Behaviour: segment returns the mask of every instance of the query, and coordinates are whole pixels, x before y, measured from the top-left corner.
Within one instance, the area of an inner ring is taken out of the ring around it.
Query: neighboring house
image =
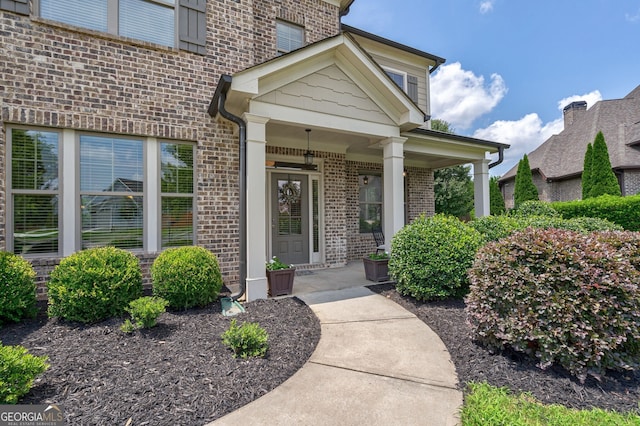
[[[68,0],[1,0],[0,5],[0,129],[0,248],[22,254],[36,266],[42,292],[47,275],[61,258],[83,248],[107,243],[132,250],[141,260],[145,281],[149,284],[148,268],[159,252],[168,247],[193,244],[207,248],[218,257],[225,284],[247,283],[247,298],[266,297],[265,260],[275,255],[302,268],[340,266],[374,249],[371,227],[381,224],[388,240],[407,222],[421,214],[434,214],[433,169],[470,162],[474,165],[476,214],[488,214],[488,153],[502,152],[508,145],[429,130],[429,76],[445,59],[340,24],[354,0],[177,0],[173,2],[150,0],[110,0],[83,2]],[[245,186],[248,204],[240,201]]]
[[[528,155],[534,183],[538,189],[540,199],[544,201],[564,201],[581,199],[582,193],[581,180],[586,149],[588,144],[593,143],[598,132],[602,131],[606,142],[612,166],[620,184],[622,195],[631,195],[640,193],[640,85],[623,98],[619,99],[600,101],[588,109],[585,101],[574,102],[564,108],[564,131],[551,137]],[[514,166],[499,181],[507,207],[513,207],[515,179],[518,166]]]

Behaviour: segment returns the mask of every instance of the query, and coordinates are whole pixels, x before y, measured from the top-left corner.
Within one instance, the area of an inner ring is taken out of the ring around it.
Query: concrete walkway
[[[315,351],[307,363],[293,376],[268,394],[211,424],[216,425],[443,425],[455,425],[459,423],[459,410],[462,405],[462,393],[456,389],[457,378],[454,366],[444,345],[437,335],[419,319],[394,302],[363,287],[353,287],[336,290],[314,292],[297,295],[315,312],[321,323],[321,338]]]

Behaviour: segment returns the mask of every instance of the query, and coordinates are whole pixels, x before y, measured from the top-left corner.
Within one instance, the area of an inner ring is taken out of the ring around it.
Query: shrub
[[[421,216],[398,232],[392,241],[391,258],[389,262],[389,271],[396,281],[396,288],[401,294],[411,296],[418,300],[429,300],[463,296],[468,289],[467,270],[472,264],[475,253],[483,242],[482,236],[475,230],[454,217],[441,215],[430,217]]]
[[[552,203],[552,207],[558,211],[564,218],[589,217],[594,217],[604,219],[622,226],[625,230],[632,231],[640,231],[640,194],[637,195],[622,197],[607,195],[580,201],[556,202]]]
[[[256,323],[245,323],[239,328],[235,319],[233,319],[228,330],[225,331],[222,336],[223,343],[232,349],[234,358],[239,357],[243,358],[264,356],[268,348],[268,335],[265,329],[264,329]]]
[[[138,259],[132,253],[113,247],[102,247],[89,249],[77,252],[63,259],[57,267],[52,271],[48,285],[49,316],[88,323],[95,322],[108,318],[122,315],[126,306],[133,300],[142,295],[142,277]]]
[[[491,348],[500,349],[507,347],[526,353],[537,359],[542,369],[556,362],[583,381],[588,374],[597,375],[608,369],[637,369],[640,352],[640,293],[638,287],[639,273],[625,257],[622,251],[602,241],[605,237],[594,234],[586,235],[570,231],[553,229],[546,230],[529,228],[511,236],[487,245],[480,250],[469,273],[471,283],[469,295],[466,299],[468,319],[476,338]]]
[[[217,258],[207,250],[201,247],[190,246],[177,248],[167,249],[158,256],[152,265],[151,272],[153,283],[153,294],[168,301],[170,307],[177,309],[184,309],[196,306],[204,306],[216,300],[222,287],[222,279]]]
[[[605,232],[598,232],[594,235],[599,241],[613,246],[620,252],[622,257],[630,262],[633,267],[640,273],[640,232],[628,232],[613,231]]]
[[[525,201],[510,211],[510,216],[523,217],[537,216],[556,217],[560,217],[560,214],[548,203],[536,200],[529,200]]]
[[[510,235],[521,227],[520,222],[515,218],[508,216],[503,215],[499,216],[487,216],[475,219],[467,224],[475,229],[484,237],[485,241],[496,241],[509,235]]]
[[[35,316],[37,311],[36,304],[36,286],[35,279],[36,275],[31,264],[20,256],[7,252],[0,252],[0,324],[7,321],[19,322],[22,318]]]
[[[168,301],[158,297],[151,297],[145,296],[131,301],[125,310],[131,315],[131,319],[135,322],[132,323],[127,319],[121,328],[124,332],[130,332],[135,329],[144,328],[150,328],[155,326],[158,317],[165,312]]]
[[[0,404],[16,404],[19,398],[28,393],[32,386],[34,378],[42,373],[49,367],[46,356],[34,356],[28,353],[27,349],[21,346],[4,346],[0,341]]]
[[[623,227],[605,219],[596,218],[592,217],[578,217],[570,219],[566,219],[566,223],[570,226],[575,226],[575,228],[581,232],[586,233],[597,231],[622,231]],[[572,229],[567,227],[566,229]]]

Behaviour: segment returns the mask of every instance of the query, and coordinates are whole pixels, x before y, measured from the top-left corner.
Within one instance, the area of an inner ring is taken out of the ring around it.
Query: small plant
[[[265,355],[268,348],[268,335],[265,329],[261,327],[258,323],[245,323],[241,326],[237,326],[237,321],[233,319],[228,330],[223,333],[222,338],[223,343],[232,349],[234,358],[261,357]]]
[[[371,253],[367,255],[369,259],[374,260],[386,260],[390,258],[390,257],[389,253],[385,252],[383,253]]]
[[[37,311],[36,306],[36,285],[35,280],[36,274],[29,262],[17,255],[7,252],[0,252],[0,324],[7,321],[18,322],[23,318],[35,316]]]
[[[21,346],[4,346],[0,341],[0,404],[16,404],[19,398],[28,393],[32,386],[34,378],[42,373],[49,367],[46,356],[35,356],[28,353],[27,349]]]
[[[265,263],[266,270],[270,271],[286,269],[289,269],[293,267],[293,265],[288,265],[284,263],[279,259],[275,256],[272,259]]]
[[[467,270],[471,267],[476,251],[484,242],[480,233],[454,217],[442,215],[436,215],[429,218],[421,216],[399,231],[392,240],[392,253],[389,263],[389,271],[396,281],[396,288],[400,294],[408,295],[418,300],[430,300],[464,296],[468,289]]]
[[[122,315],[126,306],[133,300],[142,295],[142,277],[138,258],[130,252],[112,247],[103,247],[83,250],[75,253],[63,259],[50,275],[50,280],[47,285],[49,302],[48,313],[50,317],[59,317],[74,321],[90,323]]]
[[[222,287],[222,279],[217,257],[203,247],[191,246],[184,247],[167,249],[158,256],[151,267],[151,272],[153,283],[153,295],[163,298],[169,302],[169,306],[175,309],[186,309],[197,306],[202,307],[216,300]]]
[[[128,307],[125,309],[131,316],[133,323],[127,318],[121,328],[121,330],[127,333],[131,332],[136,329],[154,327],[160,314],[164,313],[168,304],[167,300],[157,297],[150,297],[146,296],[137,299],[130,302]]]

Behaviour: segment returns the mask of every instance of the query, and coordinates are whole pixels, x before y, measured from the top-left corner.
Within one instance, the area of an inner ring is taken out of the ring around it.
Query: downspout
[[[499,146],[498,149],[498,159],[494,162],[489,164],[488,167],[490,169],[502,163],[504,159],[504,148],[503,146]]]
[[[208,108],[208,114],[215,119],[218,113],[224,118],[238,125],[239,129],[239,178],[240,188],[239,211],[240,271],[240,288],[239,292],[230,296],[235,302],[246,293],[247,264],[247,246],[246,239],[247,217],[247,178],[246,165],[247,161],[246,148],[246,124],[242,118],[231,113],[225,109],[227,94],[231,86],[232,80],[232,76],[223,74],[220,78],[211,102]]]

